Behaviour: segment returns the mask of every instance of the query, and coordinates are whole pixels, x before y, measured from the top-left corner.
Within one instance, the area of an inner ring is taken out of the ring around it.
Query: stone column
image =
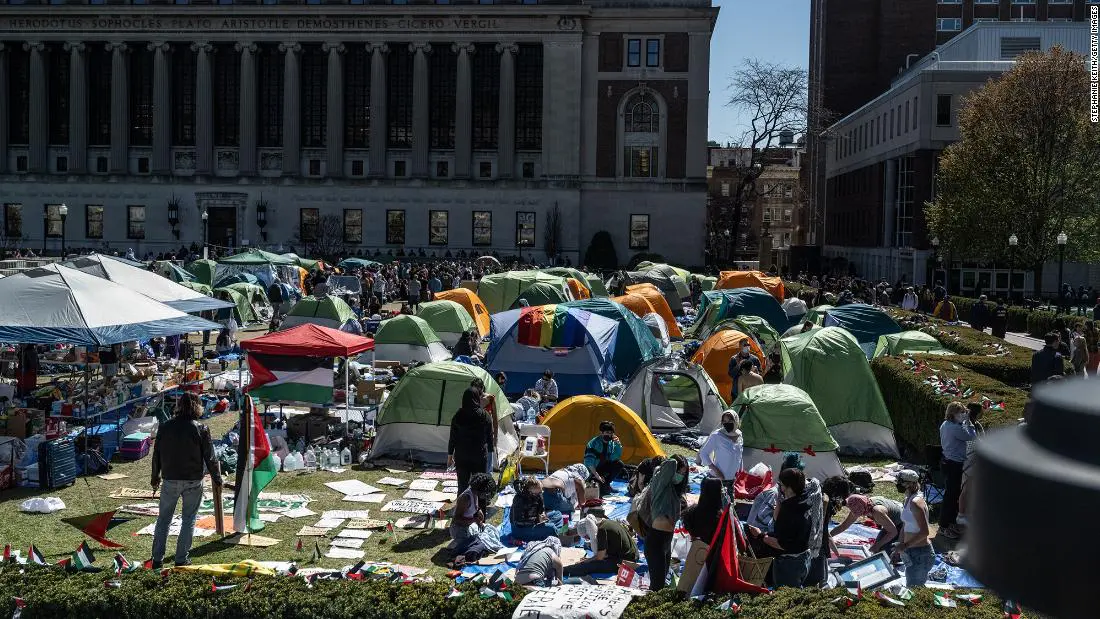
[[[127,174],[129,170],[128,160],[129,132],[128,65],[126,54],[130,50],[125,42],[111,42],[106,44],[106,50],[112,53],[110,148],[109,171],[113,174]]]
[[[575,78],[582,73],[581,40],[579,33],[550,38],[544,44],[543,73],[543,170],[545,175],[552,177],[572,177],[580,174],[581,124],[581,81]]]
[[[300,130],[300,54],[302,47],[298,42],[287,42],[279,45],[279,50],[285,53],[284,74],[283,127],[283,142],[282,171],[284,176],[300,176],[300,143],[301,139]]]
[[[687,97],[687,116],[685,166],[685,176],[690,179],[702,179],[706,178],[707,155],[709,88],[710,32],[691,32],[689,36],[689,79]]]
[[[431,44],[426,42],[409,43],[409,50],[414,53],[414,69],[413,92],[414,105],[413,122],[413,158],[412,177],[426,178],[428,174],[428,168],[430,147],[429,84],[429,69],[426,55],[431,52]]]
[[[517,45],[513,43],[501,43],[496,46],[497,52],[501,54],[500,63],[500,73],[498,135],[498,178],[510,178],[514,176],[515,148],[515,55],[518,51]]]
[[[191,45],[191,50],[196,53],[196,80],[195,121],[196,163],[195,174],[200,175],[208,175],[213,174],[215,167],[213,145],[213,108],[211,55],[215,50],[209,42],[196,42]]]
[[[257,118],[258,114],[257,101],[257,78],[255,62],[255,56],[259,47],[253,42],[241,42],[236,44],[235,48],[240,54],[240,107],[239,114],[240,134],[238,164],[239,176],[251,176],[257,173]]]
[[[582,115],[582,175],[593,179],[596,175],[596,162],[598,130],[597,116],[598,112],[599,34],[585,34],[583,38],[582,51],[583,59],[582,82],[582,102],[584,107]]]
[[[454,178],[469,178],[471,174],[472,140],[472,77],[470,56],[475,53],[476,47],[473,43],[462,42],[453,44],[451,49],[457,53],[456,92],[455,147],[455,163]]]
[[[82,174],[86,172],[87,162],[87,92],[85,58],[86,45],[82,42],[66,42],[62,48],[70,54],[69,109],[69,141],[68,170],[70,174]]]
[[[327,78],[326,162],[327,176],[331,178],[338,178],[343,176],[344,119],[344,77],[342,56],[346,47],[341,43],[324,43],[321,48],[328,53]]]
[[[47,171],[48,141],[48,116],[46,62],[45,54],[46,50],[45,44],[40,42],[27,42],[22,46],[30,52],[29,67],[30,82],[29,105],[29,173],[43,173]]]
[[[149,43],[148,48],[154,55],[153,130],[151,168],[152,173],[158,175],[170,175],[173,170],[171,151],[171,117],[172,97],[171,86],[172,82],[168,55],[171,51],[171,45],[163,40]]]
[[[386,104],[387,104],[387,68],[385,55],[389,50],[387,44],[368,44],[368,48],[371,52],[370,111],[369,157],[369,177],[383,177],[387,175],[386,166],[386,150],[388,139]]]
[[[8,93],[8,57],[6,45],[0,41],[0,173],[6,173],[8,166],[8,136],[10,105]]]

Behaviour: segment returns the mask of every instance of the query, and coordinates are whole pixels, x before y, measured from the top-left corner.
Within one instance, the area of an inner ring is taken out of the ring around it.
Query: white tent
[[[132,265],[116,258],[99,254],[92,254],[63,262],[65,266],[111,281],[182,312],[188,313],[232,307],[232,303],[210,297],[190,288],[178,284],[153,272]]]
[[[791,297],[782,302],[782,307],[788,319],[793,320],[799,319],[808,312],[808,306],[804,301],[796,297]]]
[[[667,325],[659,314],[655,313],[649,313],[641,318],[646,324],[651,332],[661,345],[663,353],[667,356],[671,351],[671,343]]]
[[[221,325],[189,315],[108,280],[57,264],[28,270],[0,280],[0,341],[12,343],[41,344],[65,343],[79,345],[100,346],[155,337],[218,329]]]
[[[626,406],[637,413],[654,433],[673,432],[692,430],[702,434],[709,433],[719,426],[725,405],[714,384],[701,366],[676,358],[658,358],[641,367],[627,385],[619,399]]]

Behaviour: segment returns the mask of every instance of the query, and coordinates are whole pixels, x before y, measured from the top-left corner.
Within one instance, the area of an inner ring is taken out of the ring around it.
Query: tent
[[[296,259],[268,252],[256,248],[252,248],[239,253],[219,260],[217,264],[226,265],[235,265],[239,266],[246,265],[250,266],[261,265],[298,266]]]
[[[846,330],[836,327],[826,327],[780,340],[785,377],[784,382],[798,387],[807,392],[816,404],[832,435],[840,446],[840,453],[865,456],[881,455],[895,458],[899,456],[894,436],[892,422],[866,357],[855,338]]]
[[[721,271],[715,289],[732,289],[748,287],[754,287],[761,288],[767,291],[781,303],[785,297],[785,287],[780,277],[769,276],[761,271]]]
[[[570,292],[570,297],[575,300],[582,300],[591,298],[591,293],[584,280],[580,280],[573,278],[567,278],[566,282]]]
[[[279,256],[292,260],[295,266],[306,269],[307,272],[319,269],[324,267],[324,261],[318,260],[303,258],[294,253],[284,253]]]
[[[544,282],[535,282],[525,288],[521,294],[513,303],[510,309],[516,309],[524,307],[523,302],[527,301],[527,306],[537,306],[555,304],[567,302],[573,299],[568,279],[563,279],[564,286],[560,287],[556,284]]]
[[[780,339],[798,335],[801,333],[806,320],[794,325],[781,334]],[[813,324],[810,330],[815,330],[823,328],[818,324]]]
[[[821,480],[834,475],[846,475],[837,455],[838,446],[810,396],[797,387],[783,384],[766,384],[750,388],[738,396],[731,406],[739,414],[744,444],[743,465],[746,470],[761,461],[774,471],[781,465],[785,452],[798,452],[806,466],[804,471],[807,476]]]
[[[256,322],[258,318],[248,296],[233,288],[217,288],[212,291],[216,298],[224,300],[233,303],[236,316],[237,322],[243,325],[249,323]]]
[[[713,276],[708,276],[701,274],[693,273],[692,277],[698,279],[700,283],[702,291],[706,292],[714,289],[717,283],[717,278]]]
[[[836,306],[824,304],[809,309],[803,319],[803,321],[809,321],[822,327],[826,314]]]
[[[727,401],[731,399],[733,385],[728,368],[731,358],[738,353],[741,340],[748,338],[753,353],[761,360],[761,372],[766,370],[767,358],[760,347],[753,338],[739,331],[730,329],[719,331],[710,336],[694,354],[692,362],[701,365],[717,386],[722,397]]]
[[[742,316],[720,322],[714,328],[713,332],[732,329],[751,335],[765,352],[770,352],[780,338],[779,334],[767,321],[757,316]]]
[[[638,415],[651,430],[659,433],[689,430],[704,434],[711,432],[719,426],[725,403],[716,386],[701,366],[676,358],[655,359],[642,367],[626,386],[619,400]]]
[[[789,322],[779,302],[761,288],[750,287],[728,290],[716,290],[703,293],[700,303],[700,315],[688,333],[699,339],[705,339],[712,332],[715,325],[727,319],[745,316],[757,316],[764,319],[777,333],[789,327]]]
[[[172,262],[167,260],[162,260],[154,262],[153,271],[159,275],[177,283],[189,281],[197,281],[196,276]]]
[[[218,261],[214,280],[219,281],[228,276],[243,273],[247,273],[258,278],[265,288],[278,281],[293,283],[300,280],[298,263],[301,259],[288,257],[253,248]]]
[[[194,261],[187,265],[186,270],[195,276],[196,280],[209,286],[213,287],[216,268],[217,264],[215,261],[207,259],[200,259]]]
[[[266,320],[270,318],[271,308],[265,287],[261,285],[245,283],[236,283],[220,288],[232,290],[237,292],[248,302],[252,309],[256,320]]]
[[[797,297],[792,297],[782,301],[782,308],[789,321],[793,321],[800,320],[808,311],[808,307],[805,301]]]
[[[205,284],[203,284],[197,281],[184,281],[179,283],[179,285],[186,287],[199,293],[204,295],[213,297],[213,291],[211,287]]]
[[[654,337],[644,321],[623,305],[607,299],[590,299],[562,304],[562,306],[583,310],[616,321],[619,325],[615,340],[612,358],[616,377],[621,380],[627,379],[645,362],[663,355],[660,344]]]
[[[488,336],[490,329],[490,316],[489,311],[476,293],[465,288],[458,288],[453,290],[443,291],[435,294],[435,300],[446,300],[453,301],[465,308],[468,313],[473,319],[479,330],[482,338]]]
[[[886,355],[897,356],[910,353],[917,353],[943,355],[952,355],[956,353],[945,348],[934,336],[920,331],[912,330],[880,336],[873,354],[875,358]]]
[[[665,320],[671,339],[683,339],[683,334],[676,320],[673,309],[669,305],[664,295],[652,283],[628,286],[624,295],[613,299],[625,305],[640,316],[650,313],[658,313]],[[640,296],[646,303],[642,304],[631,300],[630,296]]]
[[[659,314],[655,313],[650,313],[642,317],[643,322],[646,324],[654,338],[659,342],[663,356],[671,353],[671,341],[668,333],[667,326]]]
[[[350,257],[342,260],[337,266],[339,268],[343,270],[366,269],[373,269],[381,266],[380,264],[371,260],[364,259],[360,258]]]
[[[822,326],[842,327],[853,335],[869,359],[873,353],[880,336],[902,332],[900,326],[885,312],[874,306],[863,304],[849,304],[829,309],[826,313]]]
[[[427,363],[451,359],[451,354],[443,344],[439,337],[427,322],[421,318],[407,315],[402,315],[383,321],[375,335],[375,355],[378,360],[396,361],[406,364],[413,362]]]
[[[586,282],[591,292],[592,298],[605,298],[609,297],[607,289],[603,280],[598,275],[590,274],[586,274]]]
[[[234,274],[228,274],[218,277],[217,281],[213,284],[213,288],[221,288],[240,283],[255,285],[261,285],[262,283],[259,277],[247,272],[239,272]]]
[[[84,272],[56,264],[26,270],[0,280],[0,342],[27,344],[63,344],[103,346],[134,340],[145,340],[155,337],[218,329],[219,325],[184,313],[120,285]]]
[[[371,452],[371,459],[387,457],[441,464],[446,463],[451,419],[460,406],[462,395],[474,379],[480,379],[485,383],[488,394],[494,396],[495,408],[490,412],[498,421],[496,452],[497,462],[505,462],[519,444],[511,418],[513,410],[505,395],[490,374],[479,367],[452,361],[440,361],[414,368],[402,378],[383,404],[375,422],[377,433]]]
[[[541,272],[569,279],[570,278],[575,279],[586,288],[588,288],[587,276],[579,270],[571,267],[553,267],[549,268],[541,269]]]
[[[151,271],[131,266],[114,258],[98,254],[91,254],[62,263],[67,266],[116,283],[175,309],[187,313],[218,309],[231,306],[226,302],[207,296],[187,287],[182,286]]]
[[[637,415],[621,402],[598,396],[583,395],[565,399],[551,409],[542,422],[551,429],[549,464],[551,468],[559,468],[583,461],[585,448],[589,440],[599,434],[599,424],[603,421],[612,421],[623,446],[622,460],[625,464],[636,465],[648,458],[666,455],[651,432]]]
[[[241,341],[241,346],[246,352],[275,355],[315,357],[351,357],[374,349],[375,343],[371,339],[313,324],[304,324],[293,328],[269,334],[250,340]]]
[[[633,287],[649,285],[656,289],[664,298],[674,317],[683,315],[683,301],[691,295],[681,295],[686,285],[678,276],[666,274],[658,270],[644,272],[624,272],[612,278],[610,285],[613,290],[622,290],[624,294],[628,294]]]
[[[486,367],[493,374],[499,371],[506,372],[512,385],[519,387],[532,386],[548,368],[553,371],[560,397],[587,394],[604,394],[603,381],[615,381],[614,349],[619,322],[587,311],[562,305],[547,305],[503,312],[492,316],[491,343],[486,354]]]
[[[536,298],[555,297],[554,302],[569,300],[565,278],[537,271],[510,271],[482,277],[478,285],[477,294],[492,315],[514,307],[519,298],[527,298],[529,305],[533,306],[541,304],[532,299],[527,290],[536,284],[545,284],[545,288],[529,293]]]
[[[327,295],[320,297],[307,296],[294,305],[282,323],[281,331],[306,323],[318,325],[350,333],[361,334],[361,329],[357,317],[345,301],[337,296]]]
[[[656,263],[649,261],[641,261],[636,266],[634,270],[644,272],[656,269],[665,272],[674,274],[682,279],[687,283],[690,279],[691,274],[688,270],[663,263]]]
[[[681,269],[665,264],[642,262],[636,267],[636,271],[648,274],[658,274],[668,280],[675,287],[677,294],[680,298],[681,302],[686,299],[690,299],[690,288],[687,281],[690,274],[687,270]]]
[[[448,348],[453,348],[460,339],[461,335],[477,328],[477,326],[467,310],[461,305],[454,301],[446,300],[439,300],[420,304],[417,316],[426,321]]]

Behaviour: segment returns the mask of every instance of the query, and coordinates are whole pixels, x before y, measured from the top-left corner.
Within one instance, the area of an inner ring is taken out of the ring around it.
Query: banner
[[[634,595],[639,595],[643,593],[614,586],[563,585],[555,588],[531,588],[514,612],[513,619],[584,619],[591,617],[614,619],[620,617]]]

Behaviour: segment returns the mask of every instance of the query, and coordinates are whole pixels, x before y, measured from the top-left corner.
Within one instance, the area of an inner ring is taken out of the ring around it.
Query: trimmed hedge
[[[1007,342],[968,327],[946,324],[941,320],[895,308],[890,312],[904,329],[917,329],[933,335],[946,348],[958,354],[951,360],[956,364],[1016,387],[1028,387],[1030,380],[1030,367],[1033,350]],[[998,348],[1008,351],[1009,355],[991,356]]]
[[[960,396],[937,395],[933,387],[923,382],[933,374],[928,368],[916,374],[903,358],[883,357],[872,360],[871,367],[893,421],[896,438],[908,456],[919,461],[923,456],[925,446],[939,443],[939,427],[943,420],[947,404],[952,401],[980,401],[984,395],[995,403],[1004,401],[1005,411],[987,410],[981,421],[987,430],[995,427],[1015,425],[1020,417],[1024,417],[1024,407],[1028,400],[1028,393],[957,364],[958,357],[931,355],[913,355],[912,359],[926,364],[929,368],[938,370],[941,377],[961,380],[963,390],[970,387],[974,392],[968,399]]]
[[[150,570],[123,576],[121,588],[106,588],[103,583],[111,577],[108,572],[68,574],[59,569],[27,566],[25,571],[7,568],[0,575],[0,616],[10,616],[14,609],[13,597],[24,598],[24,617],[46,618],[93,617],[179,619],[202,617],[232,617],[236,619],[314,619],[332,617],[427,619],[509,619],[526,591],[521,587],[511,587],[512,602],[496,597],[481,600],[476,585],[461,585],[462,597],[447,599],[450,582],[422,583],[402,586],[379,581],[317,581],[311,590],[300,577],[256,578],[248,592],[241,587],[225,592],[212,592],[210,576],[173,574],[165,582]],[[767,619],[943,619],[945,611],[934,606],[932,591],[921,588],[904,608],[887,608],[868,598],[842,611],[833,601],[842,593],[838,590],[804,590],[782,589],[772,594],[753,597],[740,596],[741,617]],[[726,619],[733,614],[715,608],[723,599],[704,602],[688,601],[682,593],[668,589],[633,600],[624,613],[624,619],[666,619],[670,617],[709,619]],[[970,619],[1002,619],[1002,603],[988,591],[984,595],[981,605],[950,610],[951,617]],[[218,584],[243,583],[242,579],[228,579]]]

